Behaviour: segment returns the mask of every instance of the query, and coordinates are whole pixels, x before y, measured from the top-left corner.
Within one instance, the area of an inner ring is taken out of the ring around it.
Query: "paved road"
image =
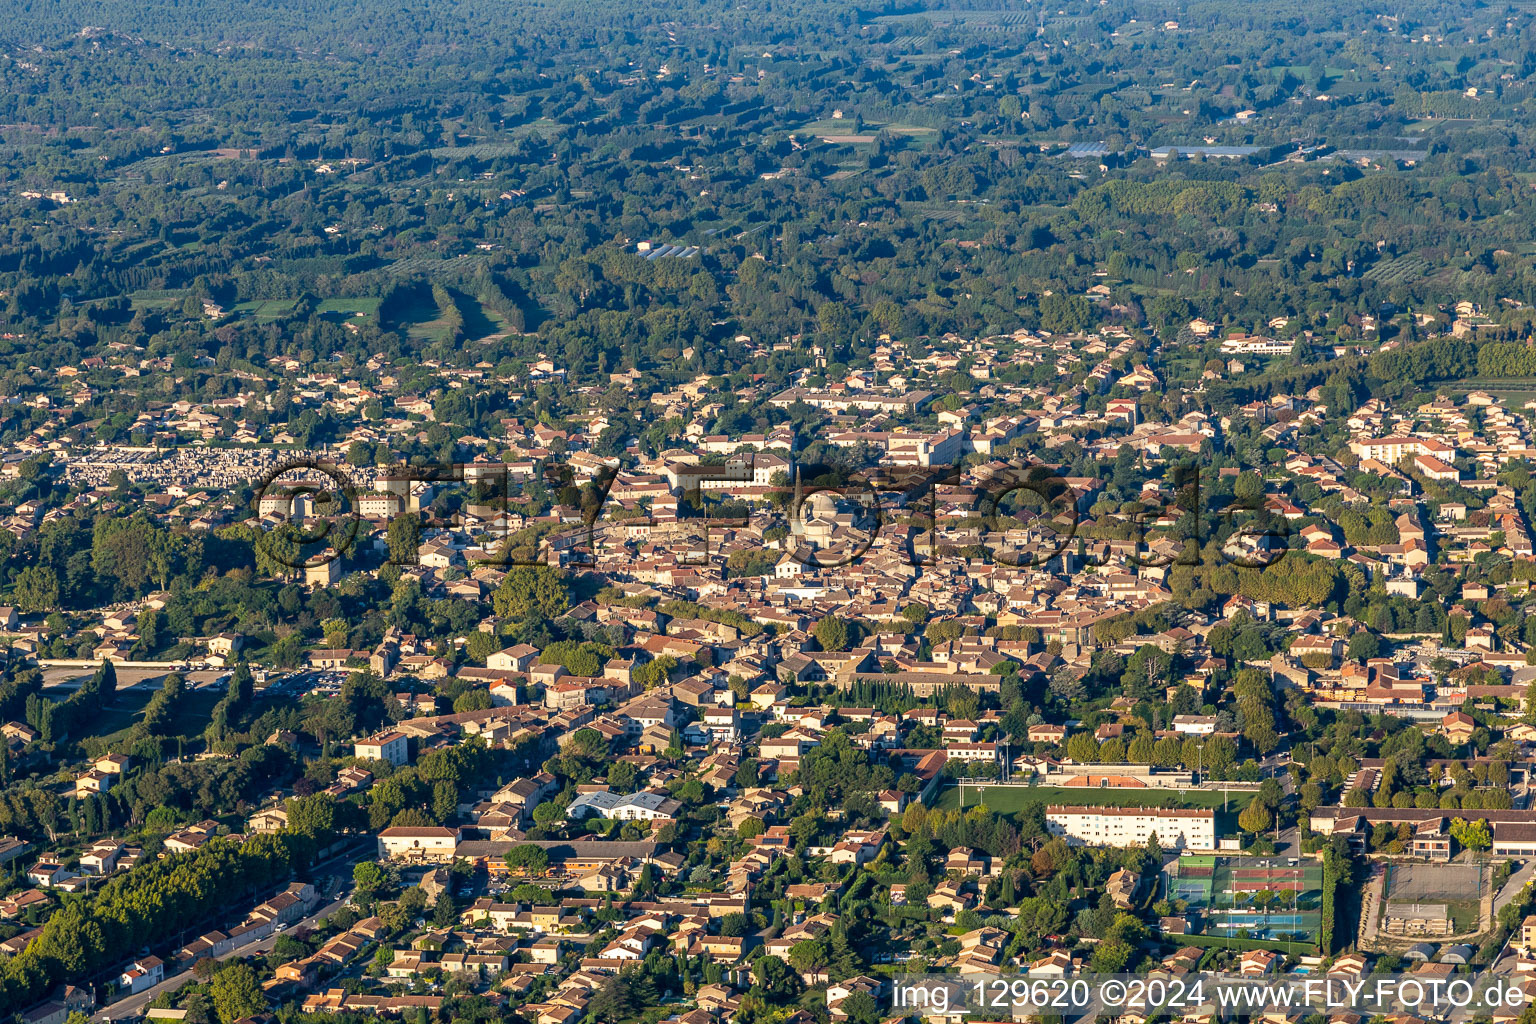
[[[1525,862],[1511,876],[1504,886],[1494,898],[1493,911],[1495,917],[1502,908],[1515,900],[1525,885],[1536,877],[1536,858]]]
[[[1536,876],[1536,860],[1528,860],[1514,873],[1504,887],[1494,898],[1493,911],[1495,921],[1500,910],[1514,900],[1526,884]],[[1520,930],[1517,925],[1510,933],[1491,967],[1494,974],[1508,974],[1514,972],[1519,957],[1513,955],[1512,945],[1520,936]]]
[[[142,1013],[151,1001],[160,994],[178,989],[192,977],[189,968],[168,976],[155,986],[102,1007],[96,1011],[93,1020],[112,1021],[135,1017]],[[350,871],[342,871],[346,884],[336,898],[321,902],[311,914],[285,929],[257,942],[240,947],[217,958],[224,959],[265,954],[271,950],[279,936],[289,931],[320,924],[350,897]],[[355,845],[342,853],[316,864],[312,873],[316,877],[339,870],[371,857],[377,846],[369,836],[366,842]]]
[[[1293,827],[1281,830],[1275,844],[1276,850],[1275,856],[1282,858],[1299,858],[1303,856],[1300,845],[1300,832],[1298,827]]]

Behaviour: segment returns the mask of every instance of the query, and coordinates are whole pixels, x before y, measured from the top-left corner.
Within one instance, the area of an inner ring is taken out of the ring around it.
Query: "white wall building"
[[[646,792],[624,795],[603,791],[580,795],[566,809],[567,816],[575,821],[593,814],[615,820],[666,820],[675,817],[681,807],[680,801],[652,792]]]
[[[409,764],[409,740],[402,732],[390,731],[354,743],[354,757],[385,761],[397,767]]]
[[[1214,734],[1216,725],[1216,720],[1214,716],[1193,715],[1176,715],[1172,722],[1173,731],[1180,734],[1199,736],[1208,736]]]
[[[459,829],[440,827],[410,827],[399,826],[384,829],[378,833],[378,858],[382,860],[394,858],[420,861],[449,862],[453,860],[460,837]]]
[[[1052,834],[1067,837],[1072,845],[1119,847],[1143,846],[1154,833],[1163,849],[1216,850],[1215,810],[1182,808],[1051,806],[1046,809],[1047,826]]]

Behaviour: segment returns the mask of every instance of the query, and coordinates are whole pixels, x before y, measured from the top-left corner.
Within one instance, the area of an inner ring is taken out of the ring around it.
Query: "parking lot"
[[[349,673],[345,671],[321,670],[304,670],[282,675],[273,675],[264,685],[258,684],[256,696],[272,699],[295,699],[311,693],[327,696],[338,695]]]

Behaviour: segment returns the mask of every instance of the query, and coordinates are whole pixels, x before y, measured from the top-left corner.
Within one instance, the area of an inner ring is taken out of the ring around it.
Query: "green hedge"
[[[1324,851],[1321,905],[1321,919],[1319,933],[1319,943],[1322,955],[1330,955],[1333,951],[1333,934],[1335,922],[1335,904],[1338,887],[1351,878],[1353,871],[1352,864],[1348,858],[1331,847]]]

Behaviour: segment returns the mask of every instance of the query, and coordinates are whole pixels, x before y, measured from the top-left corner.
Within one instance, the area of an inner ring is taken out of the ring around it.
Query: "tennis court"
[[[1223,898],[1222,905],[1238,906],[1251,905],[1261,892],[1269,894],[1268,901],[1276,903],[1304,902],[1308,893],[1320,899],[1322,867],[1315,863],[1292,865],[1285,863],[1259,863],[1246,862],[1231,866],[1217,865],[1213,879],[1213,892]]]
[[[1320,911],[1293,913],[1271,913],[1247,912],[1239,913],[1217,912],[1208,916],[1205,934],[1229,936],[1240,935],[1254,939],[1314,942],[1321,924]]]
[[[1167,898],[1184,902],[1200,934],[1254,939],[1314,942],[1321,923],[1321,867],[1318,863],[1277,859],[1229,858],[1210,856],[1185,856],[1170,864],[1164,874],[1164,891]]]
[[[1192,907],[1205,907],[1211,904],[1216,857],[1204,856],[1184,856],[1170,864],[1165,873],[1165,888],[1168,898],[1183,900]]]
[[[1311,862],[1295,864],[1288,861],[1245,860],[1237,861],[1211,856],[1186,856],[1171,864],[1165,873],[1165,891],[1169,897],[1185,900],[1192,909],[1285,905],[1315,906],[1321,890],[1321,866]]]
[[[1283,888],[1300,889],[1321,886],[1321,867],[1315,864],[1293,866],[1285,865],[1276,866],[1242,867],[1222,868],[1218,870],[1218,880],[1234,891]]]
[[[1265,927],[1293,931],[1302,927],[1311,920],[1315,921],[1315,915],[1298,913],[1294,914],[1270,914],[1262,916],[1262,923]],[[1212,922],[1218,922],[1224,926],[1239,927],[1251,927],[1255,922],[1249,915],[1218,913],[1212,915]]]

